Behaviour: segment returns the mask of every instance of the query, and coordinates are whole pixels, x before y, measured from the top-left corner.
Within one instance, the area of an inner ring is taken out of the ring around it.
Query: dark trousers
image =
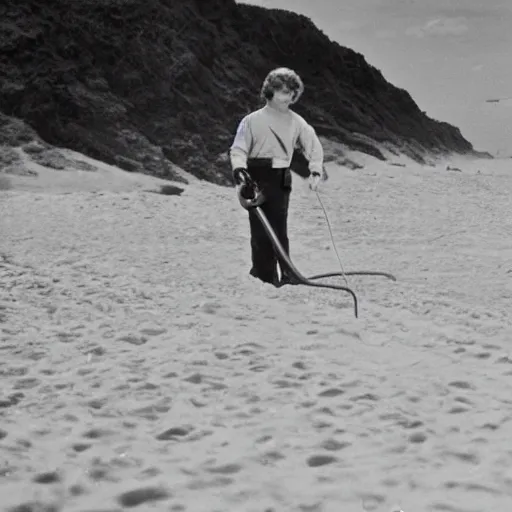
[[[265,201],[260,207],[267,217],[280,242],[287,254],[289,254],[289,241],[287,231],[287,224],[289,204],[291,189],[291,175],[289,169],[278,169],[266,167],[248,166],[248,172],[264,194]],[[271,283],[277,286],[279,282],[277,268],[279,263],[282,278],[287,275],[287,268],[279,259],[271,240],[267,234],[263,225],[253,210],[249,210],[249,219],[251,234],[252,267],[250,271],[251,275],[265,282]]]

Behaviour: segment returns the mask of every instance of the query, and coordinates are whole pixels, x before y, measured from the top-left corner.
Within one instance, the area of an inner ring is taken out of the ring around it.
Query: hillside
[[[69,148],[128,170],[170,179],[181,179],[174,166],[180,167],[198,177],[215,183],[228,184],[230,172],[226,153],[240,118],[259,105],[258,95],[261,82],[271,68],[283,65],[296,69],[306,82],[306,92],[296,110],[310,121],[321,136],[343,143],[347,146],[384,159],[379,147],[407,154],[420,163],[431,154],[473,152],[473,148],[456,127],[428,118],[419,108],[408,93],[387,82],[380,71],[369,65],[362,55],[332,42],[306,17],[288,12],[235,4],[234,0],[210,0],[206,3],[195,0],[86,0],[79,2],[55,1],[51,6],[42,0],[21,0],[0,6],[2,33],[0,40],[0,113],[27,122],[46,143]]]

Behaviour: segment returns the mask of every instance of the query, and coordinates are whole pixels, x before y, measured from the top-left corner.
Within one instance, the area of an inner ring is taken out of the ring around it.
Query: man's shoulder
[[[252,122],[259,120],[257,119],[261,119],[263,113],[263,109],[258,109],[256,110],[251,112],[242,117],[241,121],[240,122],[241,124],[254,123]]]
[[[261,117],[264,113],[265,112],[264,108],[260,108],[258,109],[253,111],[249,113],[244,117],[247,119],[249,119]]]
[[[310,126],[308,122],[299,114],[293,110],[290,109],[290,111],[294,120],[299,126],[304,127],[306,128]]]

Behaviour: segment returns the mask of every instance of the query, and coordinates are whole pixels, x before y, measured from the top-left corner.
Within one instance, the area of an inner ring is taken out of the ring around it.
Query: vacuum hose
[[[287,266],[290,273],[295,279],[297,283],[309,286],[333,289],[347,292],[352,296],[354,304],[354,313],[356,318],[358,318],[358,300],[356,295],[352,289],[344,286],[326,283],[313,282],[318,279],[329,277],[353,275],[360,275],[383,276],[396,282],[396,278],[393,275],[388,273],[375,271],[365,271],[335,272],[320,274],[308,277],[303,276],[293,263],[283,247],[265,214],[259,206],[265,201],[260,191],[254,187],[254,194],[252,198],[245,197],[246,193],[242,195],[244,187],[253,185],[251,178],[245,171],[240,177],[242,185],[237,187],[238,197],[241,205],[247,210],[252,209],[256,214],[262,224],[276,251],[282,262]]]

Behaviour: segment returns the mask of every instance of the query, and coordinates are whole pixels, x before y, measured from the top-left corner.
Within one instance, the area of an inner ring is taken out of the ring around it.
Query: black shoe
[[[284,274],[281,278],[280,282],[279,283],[279,287],[286,285],[296,285],[300,284],[300,281],[292,275]]]
[[[271,284],[277,287],[279,284],[277,274],[271,279],[265,279],[260,276],[254,268],[251,268],[249,274],[254,277],[261,280],[263,282]]]

